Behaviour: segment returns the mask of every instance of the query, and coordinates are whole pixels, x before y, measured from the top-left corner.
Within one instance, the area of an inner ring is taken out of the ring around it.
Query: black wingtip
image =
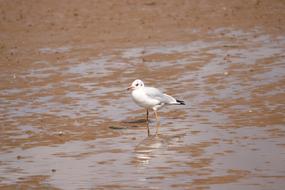
[[[181,105],[186,105],[184,101],[180,100],[175,100]]]

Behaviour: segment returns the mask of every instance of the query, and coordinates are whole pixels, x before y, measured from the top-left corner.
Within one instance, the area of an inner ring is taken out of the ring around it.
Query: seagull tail
[[[181,100],[177,100],[176,98],[176,103],[177,101],[178,105],[185,105],[185,102]]]
[[[185,105],[185,102],[181,100],[178,100],[174,98],[173,97],[166,94],[162,94],[165,96],[163,98],[165,99],[165,103],[167,104],[174,105]]]

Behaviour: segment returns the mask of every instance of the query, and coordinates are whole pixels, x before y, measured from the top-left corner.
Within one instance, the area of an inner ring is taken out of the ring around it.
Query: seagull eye
[[[138,83],[134,86],[138,86],[139,84]]]

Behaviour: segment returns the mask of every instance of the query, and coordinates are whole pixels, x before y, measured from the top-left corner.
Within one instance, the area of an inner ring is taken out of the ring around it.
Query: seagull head
[[[129,90],[134,90],[139,88],[144,87],[144,85],[143,81],[142,81],[138,79],[136,79],[136,80],[132,82],[132,84],[126,89]]]

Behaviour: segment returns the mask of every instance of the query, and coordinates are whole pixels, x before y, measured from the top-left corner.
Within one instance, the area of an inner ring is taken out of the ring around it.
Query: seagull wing
[[[166,94],[163,94],[159,89],[152,87],[145,87],[145,94],[150,98],[157,100],[161,103],[169,104],[173,104],[178,103],[175,101],[177,100],[172,97]]]

